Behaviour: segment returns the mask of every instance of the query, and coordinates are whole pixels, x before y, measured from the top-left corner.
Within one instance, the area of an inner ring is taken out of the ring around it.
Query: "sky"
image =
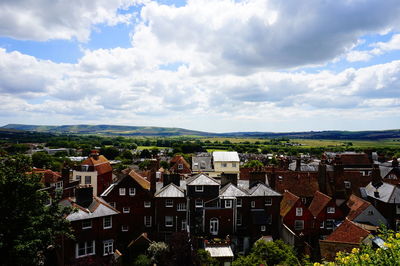
[[[0,126],[13,123],[49,125],[80,124],[101,124],[176,127],[213,132],[256,131],[280,132],[322,130],[380,130],[400,128],[400,15],[400,0],[311,0],[307,1],[291,0],[218,0],[159,1],[137,0],[1,0],[0,5]]]

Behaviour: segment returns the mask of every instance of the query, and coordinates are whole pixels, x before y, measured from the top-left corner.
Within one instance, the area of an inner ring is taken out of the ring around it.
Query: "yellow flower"
[[[395,237],[396,235],[396,238],[400,238],[400,233],[396,233]]]
[[[321,264],[317,262],[316,262],[312,265],[315,266],[321,266]]]
[[[357,248],[353,248],[351,252],[354,254],[359,252],[359,249]]]
[[[393,248],[393,244],[389,243],[384,243],[384,247],[385,246],[390,249],[391,248]]]

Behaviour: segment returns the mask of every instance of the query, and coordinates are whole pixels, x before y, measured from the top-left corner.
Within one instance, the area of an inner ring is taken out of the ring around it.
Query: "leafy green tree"
[[[170,164],[168,162],[164,161],[160,161],[160,167],[163,167],[165,169],[169,169],[170,168]]]
[[[210,253],[207,251],[203,249],[199,249],[198,251],[197,249],[197,258],[201,266],[215,266],[220,265],[219,261],[216,259],[211,257]]]
[[[41,168],[51,168],[54,160],[54,157],[45,152],[37,152],[32,155],[32,163],[34,167]]]
[[[140,153],[140,158],[151,158],[151,156],[152,156],[150,151],[147,149],[143,149]]]
[[[2,255],[1,264],[8,265],[37,265],[45,262],[46,255],[50,252],[50,247],[55,247],[57,244],[56,240],[61,236],[72,237],[71,230],[69,226],[69,222],[62,217],[71,212],[71,209],[62,207],[58,205],[57,201],[53,201],[50,205],[46,205],[49,199],[49,194],[45,191],[41,190],[43,187],[38,176],[27,175],[26,172],[30,170],[30,162],[28,158],[24,157],[9,157],[0,159],[0,209],[3,211],[0,219],[0,252]]]
[[[100,153],[100,154],[104,155],[107,159],[111,160],[115,159],[115,157],[119,156],[120,153],[118,149],[114,147],[104,147],[106,148],[101,148]]]
[[[138,164],[140,170],[147,170],[150,165],[150,161],[148,160],[146,160]]]
[[[146,256],[147,255],[142,254],[138,256],[135,260],[133,264],[135,266],[146,266],[151,265],[151,259]]]

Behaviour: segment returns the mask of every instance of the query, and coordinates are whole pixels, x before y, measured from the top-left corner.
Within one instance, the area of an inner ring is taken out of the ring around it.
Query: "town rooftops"
[[[94,196],[92,201],[88,208],[85,208],[77,204],[73,199],[69,198],[65,199],[60,202],[61,205],[65,206],[76,207],[77,211],[70,214],[66,217],[67,220],[72,221],[76,221],[101,217],[120,214],[117,210],[112,207],[102,199]]]
[[[128,175],[132,178],[143,188],[147,190],[151,189],[150,188],[150,182],[148,181],[143,177],[133,170],[131,170]]]
[[[185,196],[184,190],[176,186],[175,184],[171,183],[166,186],[160,189],[155,195],[156,198],[184,198]]]
[[[316,217],[321,213],[326,206],[332,199],[332,198],[318,191],[316,191],[314,195],[314,197],[309,207],[309,209],[313,216]]]
[[[368,236],[370,235],[370,232],[360,227],[355,223],[347,219],[345,219],[343,223],[331,234],[324,241],[335,242],[350,243],[359,244]]]
[[[371,205],[372,204],[352,194],[346,204],[350,209],[349,213],[347,217],[349,220],[353,220],[358,217],[361,213]]]
[[[98,175],[101,175],[108,172],[112,172],[112,168],[109,161],[102,155],[96,155],[88,158],[81,163],[81,165],[85,165],[94,166],[95,169],[98,173]]]
[[[384,182],[383,181],[382,185],[377,188],[373,187],[372,182],[365,187],[365,190],[368,196],[380,201],[388,203],[394,203],[399,204],[400,202],[400,188],[394,185]]]
[[[239,159],[238,153],[234,151],[216,151],[214,152],[213,153],[213,158],[214,162],[237,162],[241,161]]]
[[[310,162],[312,163],[304,164],[306,163],[301,163],[300,167],[300,171],[305,172],[318,172],[319,162]],[[296,171],[296,162],[292,162],[291,164],[290,162],[288,169],[292,171]]]
[[[275,191],[266,185],[262,183],[259,183],[250,189],[249,190],[249,194],[252,196],[282,196],[281,194]]]
[[[284,217],[293,207],[300,198],[288,191],[283,192],[283,196],[282,200],[280,204],[280,213],[281,217]]]
[[[275,183],[275,188],[278,192],[282,193],[287,190],[299,197],[313,197],[315,192],[319,190],[319,186],[317,178],[317,173],[305,172],[291,172],[287,171],[285,172],[277,173],[278,178]]]
[[[220,183],[216,180],[204,174],[200,173],[200,174],[194,176],[187,179],[186,180],[186,185],[220,185]]]
[[[237,187],[231,183],[229,183],[223,187],[220,191],[219,194],[220,198],[228,198],[243,197],[248,196],[248,193],[245,191]]]

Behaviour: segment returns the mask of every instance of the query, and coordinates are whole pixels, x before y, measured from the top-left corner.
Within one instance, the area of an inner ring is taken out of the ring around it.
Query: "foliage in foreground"
[[[45,205],[49,198],[48,192],[41,190],[42,186],[37,176],[27,175],[26,172],[30,170],[30,163],[28,158],[24,157],[9,157],[7,158],[0,158],[0,208],[2,211],[0,219],[0,252],[2,255],[2,262],[6,265],[36,265],[44,262],[47,254],[55,247],[57,239],[61,236],[72,237],[68,221],[62,217],[71,211],[69,208],[61,208],[55,200],[49,205]]]
[[[267,242],[262,240],[258,240],[254,245],[252,249],[250,254],[246,256],[241,256],[233,262],[233,266],[245,266],[262,265],[260,264],[269,265],[300,265],[300,263],[296,256],[294,250],[288,245],[287,245],[281,240]]]

